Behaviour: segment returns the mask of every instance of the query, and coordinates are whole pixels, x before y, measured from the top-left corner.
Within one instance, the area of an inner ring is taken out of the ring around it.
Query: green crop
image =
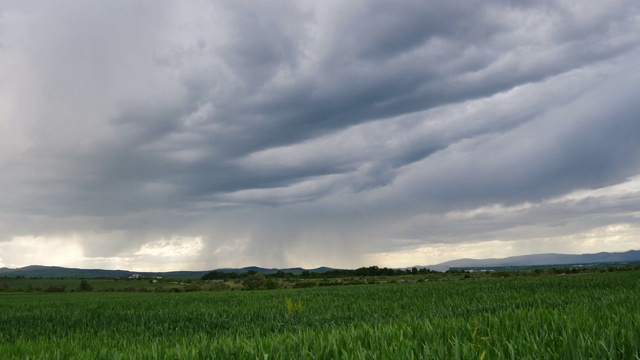
[[[291,298],[286,298],[285,301],[285,306],[289,315],[302,312],[302,301],[298,300],[294,302]]]
[[[463,281],[444,281],[274,290],[177,293],[0,293],[0,358],[5,359],[639,359],[640,343],[640,277],[637,272],[619,272],[560,276],[495,278]]]

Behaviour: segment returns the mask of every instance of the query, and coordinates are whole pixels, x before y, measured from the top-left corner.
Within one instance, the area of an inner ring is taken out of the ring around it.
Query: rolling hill
[[[616,253],[603,252],[592,254],[582,254],[578,255],[568,254],[560,254],[552,253],[517,256],[504,258],[482,259],[461,259],[449,261],[428,267],[436,270],[445,271],[452,268],[482,268],[505,267],[528,267],[532,266],[577,265],[599,264],[606,263],[619,263],[640,262],[640,251],[636,250],[629,250],[631,251]]]
[[[468,269],[512,267],[555,266],[582,265],[612,263],[640,263],[640,250],[631,250],[626,252],[611,253],[603,252],[592,254],[583,254],[579,255],[550,253],[487,259],[461,259],[444,262],[436,265],[416,266],[416,268],[427,268],[439,271],[445,271],[449,269]],[[142,272],[136,272],[125,270],[83,269],[52,266],[33,265],[14,269],[5,267],[0,268],[0,277],[19,277],[66,278],[127,278],[136,274],[146,277],[156,276],[168,278],[195,279],[200,278],[211,270],[201,271]],[[287,268],[281,269],[250,266],[242,268],[226,268],[216,269],[216,271],[242,273],[250,271],[254,271],[265,274],[270,274],[281,271],[299,274],[303,271],[322,272],[334,270],[328,267],[321,267],[313,269],[293,268]]]

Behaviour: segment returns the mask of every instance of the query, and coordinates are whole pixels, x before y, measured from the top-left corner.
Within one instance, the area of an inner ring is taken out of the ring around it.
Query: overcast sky
[[[307,1],[4,1],[0,3],[0,266],[16,267],[34,264],[133,270],[204,270],[225,267],[337,267],[430,265],[462,257],[485,258],[548,252],[583,253],[640,249],[640,5],[638,1]]]

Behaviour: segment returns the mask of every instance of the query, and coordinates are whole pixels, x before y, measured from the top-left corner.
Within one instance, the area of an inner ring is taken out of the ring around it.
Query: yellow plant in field
[[[472,342],[469,343],[470,345],[475,347],[480,348],[482,347],[481,342],[482,341],[486,342],[489,338],[488,336],[484,337],[478,334],[479,330],[479,326],[477,322],[476,322],[474,326],[474,329],[472,335]],[[486,351],[487,350],[483,351],[480,357],[481,360],[484,360],[486,355]]]
[[[285,301],[285,305],[288,314],[301,313],[302,311],[302,301],[298,300],[294,302],[291,298],[286,298]]]

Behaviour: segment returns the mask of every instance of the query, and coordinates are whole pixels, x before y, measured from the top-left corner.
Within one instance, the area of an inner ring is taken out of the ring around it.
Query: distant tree
[[[240,276],[236,273],[230,272],[215,271],[211,271],[203,276],[201,279],[204,280],[223,280],[236,279]]]
[[[48,292],[65,292],[66,290],[66,283],[65,285],[57,286],[52,286],[54,285],[49,286],[46,290]]]
[[[276,280],[272,279],[268,279],[265,285],[267,289],[277,289],[281,286],[280,285]]]
[[[189,284],[184,286],[184,291],[187,292],[201,291],[202,289],[200,285],[196,284]]]
[[[219,281],[217,282],[209,282],[203,285],[202,289],[208,291],[218,291],[229,290],[231,286],[223,282]]]
[[[243,285],[246,289],[251,290],[262,290],[267,288],[267,281],[266,277],[262,274],[258,273],[256,273],[246,277],[243,281]]]
[[[537,268],[533,270],[532,275],[535,276],[540,276],[543,272],[544,274],[544,270],[540,269],[541,268]]]
[[[78,288],[78,291],[93,291],[93,286],[89,284],[89,283],[86,279],[82,279]]]

